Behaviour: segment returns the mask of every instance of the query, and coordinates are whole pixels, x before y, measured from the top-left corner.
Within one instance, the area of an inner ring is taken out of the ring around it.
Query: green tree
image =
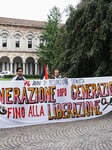
[[[49,70],[51,71],[52,69],[52,65],[54,62],[55,52],[56,54],[54,47],[55,43],[57,36],[56,38],[56,33],[57,33],[59,29],[58,30],[58,26],[61,21],[61,14],[59,10],[60,9],[54,6],[50,11],[50,14],[48,16],[48,20],[45,25],[44,27],[44,31],[42,33],[41,38],[44,42],[44,45],[43,43],[41,44],[40,45],[37,49],[38,54],[36,54],[40,57],[40,61],[43,62],[45,61],[48,65]]]
[[[112,15],[111,10],[112,12],[112,1],[110,0],[90,0],[83,4],[79,5],[78,7],[70,12],[70,15],[64,27],[60,30],[60,34],[58,37],[57,41],[56,50],[60,48],[61,50],[59,57],[57,57],[56,55],[54,68],[57,66],[65,76],[70,77],[82,77],[97,76],[101,76],[112,75],[112,69],[111,65],[112,63]]]

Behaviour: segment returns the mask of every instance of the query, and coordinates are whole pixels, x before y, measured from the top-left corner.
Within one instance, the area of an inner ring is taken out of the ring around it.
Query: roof
[[[42,28],[45,24],[45,22],[43,21],[36,21],[32,20],[18,19],[12,18],[0,17],[0,24],[11,25],[16,26],[14,25],[19,26],[32,27],[38,27]]]

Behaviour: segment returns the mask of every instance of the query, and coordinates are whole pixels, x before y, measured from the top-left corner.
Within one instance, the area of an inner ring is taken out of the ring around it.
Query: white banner
[[[55,80],[55,79],[46,80],[22,81],[1,81],[0,84],[0,128],[5,128],[23,126],[30,125],[47,123],[62,122],[74,121],[78,120],[89,119],[102,116],[112,110],[112,77],[98,77],[96,78],[77,78],[59,79]]]

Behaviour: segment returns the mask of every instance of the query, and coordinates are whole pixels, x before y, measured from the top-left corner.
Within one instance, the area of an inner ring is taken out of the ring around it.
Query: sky
[[[67,6],[71,4],[75,7],[81,1],[79,0],[0,0],[0,6],[1,4],[0,11],[0,17],[6,17],[11,18],[24,19],[40,21],[47,21],[47,16],[52,8],[55,6],[59,8],[60,8],[60,12],[62,13],[62,23],[65,23],[67,18],[66,15],[67,14],[63,11],[67,8]]]

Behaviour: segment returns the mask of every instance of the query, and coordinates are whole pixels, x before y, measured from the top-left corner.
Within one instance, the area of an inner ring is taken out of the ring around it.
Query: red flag
[[[43,69],[41,77],[41,79],[48,79],[48,75],[47,70],[46,63],[44,63]]]
[[[44,63],[45,69],[45,79],[48,79],[48,75],[46,65],[46,63]]]

